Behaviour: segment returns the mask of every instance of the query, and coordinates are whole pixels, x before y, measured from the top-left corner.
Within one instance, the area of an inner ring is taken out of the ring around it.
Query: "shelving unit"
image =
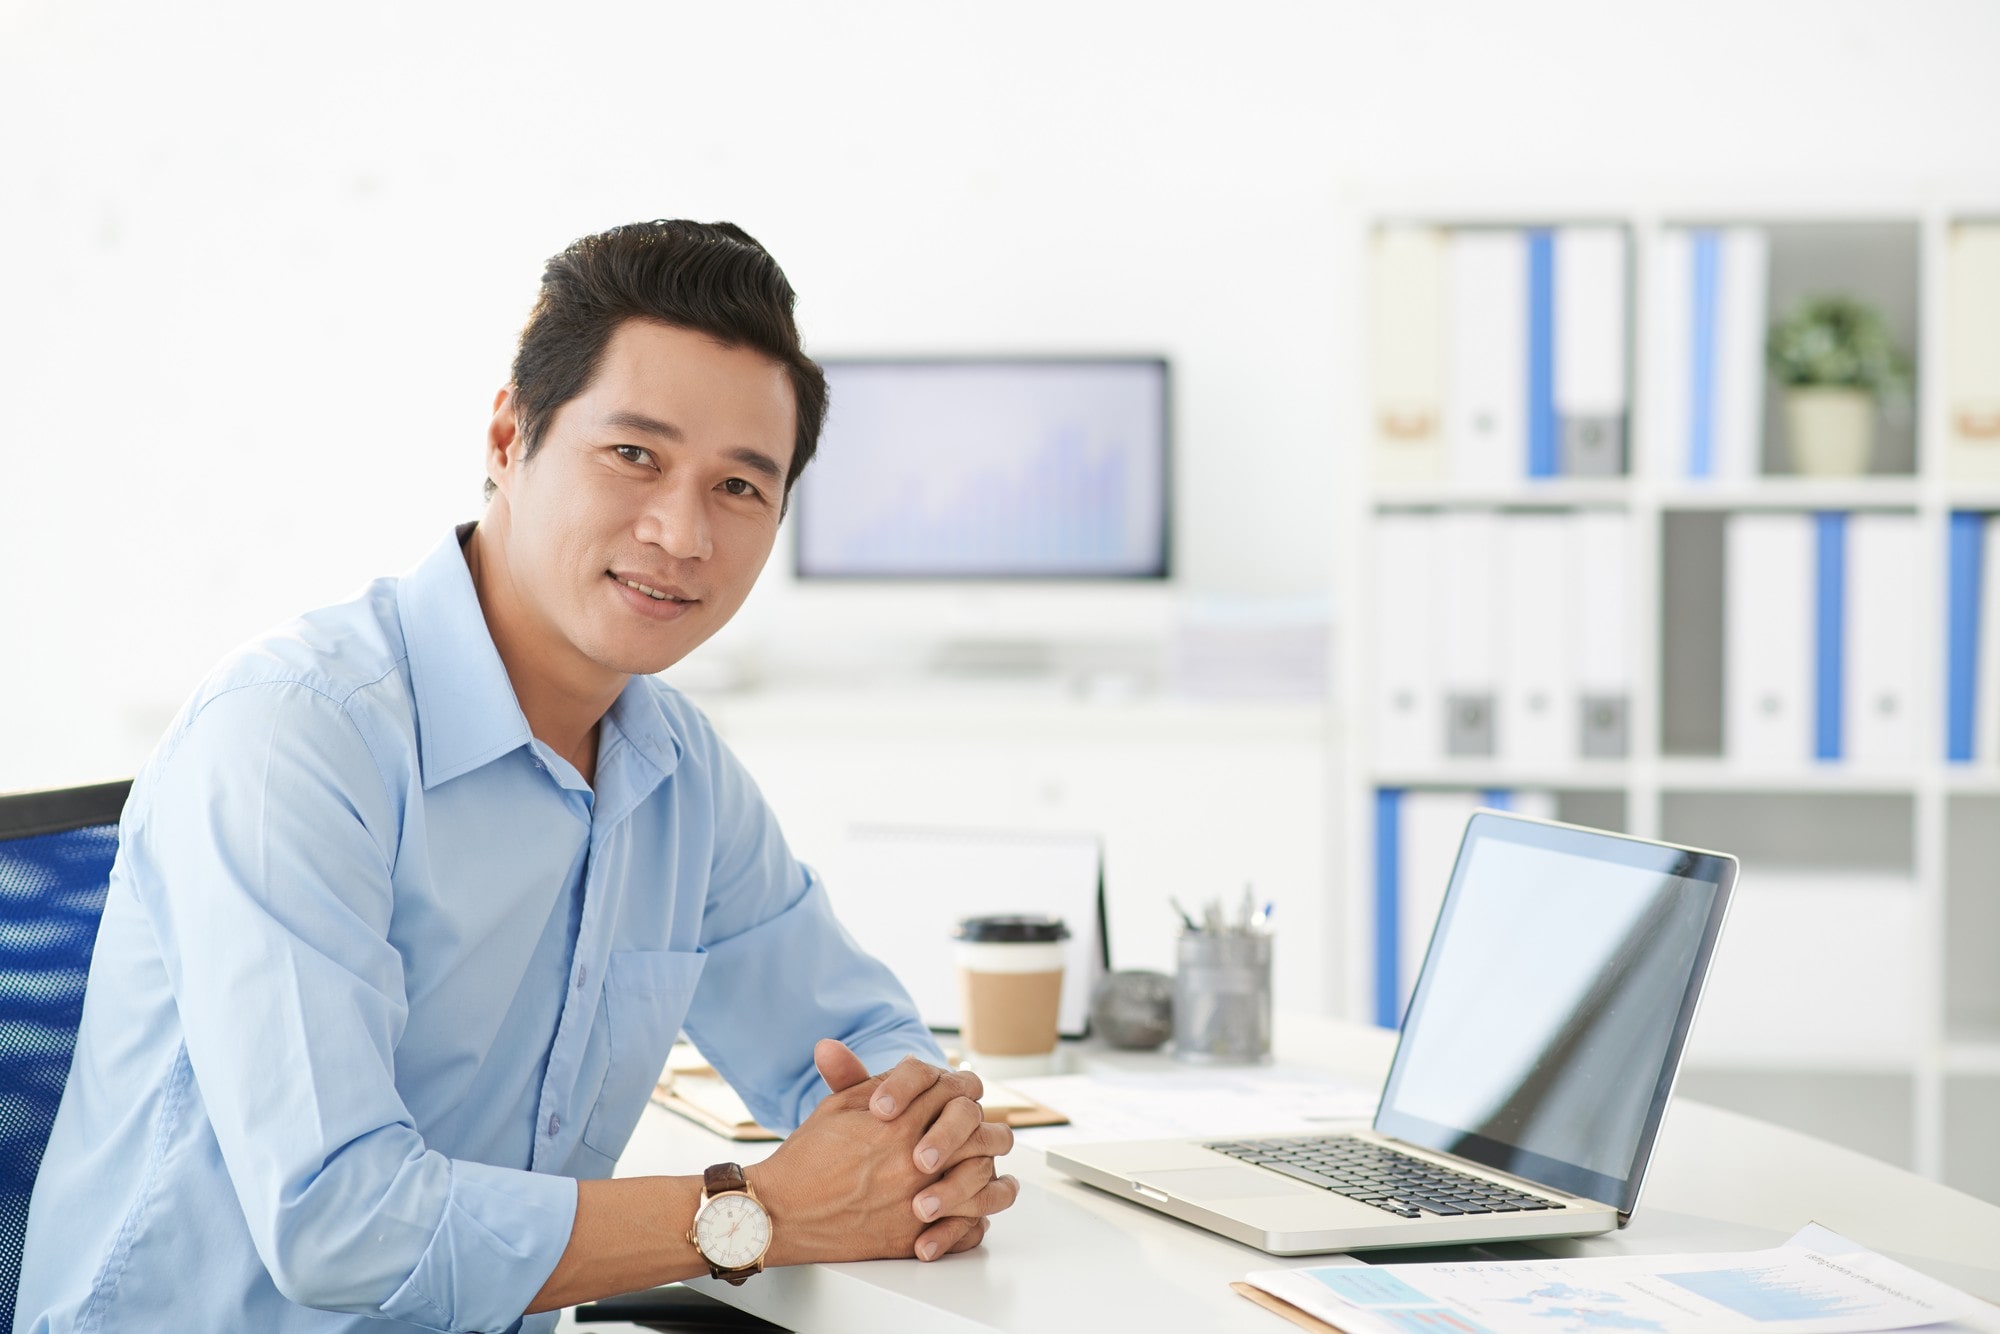
[[[1403,193],[1369,194],[1344,240],[1357,273],[1368,274],[1376,230],[1410,225],[1446,228],[1622,226],[1629,237],[1626,475],[1524,479],[1515,484],[1376,481],[1369,382],[1345,418],[1335,578],[1345,623],[1335,698],[1348,738],[1334,786],[1344,795],[1336,863],[1347,888],[1374,882],[1374,796],[1380,788],[1556,791],[1561,814],[1611,812],[1633,834],[1728,849],[1743,856],[1745,889],[1866,877],[1906,895],[1886,916],[1908,930],[1884,955],[1844,960],[1859,988],[1890,974],[1912,988],[1892,1044],[1843,1053],[1835,1033],[1791,1043],[1785,1032],[1812,1033],[1813,1015],[1705,1010],[1703,1026],[1770,1025],[1769,1051],[1733,1041],[1721,1056],[1691,1047],[1689,1086],[1716,1100],[1734,1100],[1840,1139],[1840,1125],[1816,1119],[1825,1108],[1850,1101],[1890,1133],[1849,1142],[1965,1188],[2000,1199],[2000,1154],[1985,1131],[2000,1120],[2000,763],[1949,764],[1944,757],[1946,531],[1952,510],[2000,510],[2000,483],[1946,477],[1944,261],[1951,222],[2000,216],[1993,198],[1537,198],[1463,198]],[[1611,508],[1629,517],[1629,748],[1625,759],[1525,767],[1487,758],[1411,766],[1377,761],[1371,738],[1372,531],[1378,515],[1403,509],[1542,511]],[[1883,308],[1914,362],[1914,410],[1881,434],[1871,473],[1841,480],[1791,475],[1777,437],[1780,413],[1767,383],[1760,475],[1734,480],[1689,480],[1666,474],[1648,369],[1660,364],[1646,307],[1653,256],[1669,229],[1738,223],[1766,228],[1772,251],[1770,319],[1811,290],[1848,288]],[[1869,767],[1850,762],[1749,765],[1727,757],[1723,745],[1723,531],[1730,515],[1755,511],[1893,512],[1914,516],[1923,560],[1910,593],[1918,606],[1917,760]],[[1344,894],[1350,1014],[1372,1014],[1373,898],[1351,888]],[[1809,972],[1810,958],[1768,960],[1780,995],[1788,968]]]

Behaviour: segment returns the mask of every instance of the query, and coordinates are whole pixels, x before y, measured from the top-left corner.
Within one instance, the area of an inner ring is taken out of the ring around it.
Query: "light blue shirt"
[[[911,1053],[941,1059],[902,987],[842,931],[815,876],[793,859],[759,791],[698,710],[657,678],[634,677],[601,723],[595,788],[531,734],[487,629],[455,534],[406,577],[376,581],[354,601],[311,614],[237,651],[198,689],[136,781],[125,814],[71,1075],[35,1189],[15,1329],[339,1331],[510,1329],[552,1271],[571,1234],[579,1178],[608,1177],[683,1026],[765,1124],[794,1127],[826,1093],[810,1057],[816,1038],[840,1036],[876,1071]],[[521,1320],[523,1330],[552,1328],[550,1313]]]

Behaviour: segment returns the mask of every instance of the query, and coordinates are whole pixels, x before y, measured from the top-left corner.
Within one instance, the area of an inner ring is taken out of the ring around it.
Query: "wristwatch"
[[[708,1167],[703,1176],[703,1194],[687,1237],[710,1267],[711,1276],[738,1286],[762,1270],[772,1235],[772,1218],[749,1184],[740,1164],[723,1163]]]

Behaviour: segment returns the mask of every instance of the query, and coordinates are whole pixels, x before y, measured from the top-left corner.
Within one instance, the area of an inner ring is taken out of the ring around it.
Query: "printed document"
[[[1983,1301],[1862,1248],[1814,1224],[1780,1247],[1762,1251],[1696,1255],[1605,1256],[1577,1259],[1320,1267],[1252,1272],[1246,1282],[1352,1334],[1406,1334],[1419,1330],[1447,1330],[1470,1334],[1594,1334],[1598,1331],[1640,1331],[1644,1334],[1689,1334],[1755,1330],[1768,1334],[1831,1334],[1919,1327],[1995,1314]]]

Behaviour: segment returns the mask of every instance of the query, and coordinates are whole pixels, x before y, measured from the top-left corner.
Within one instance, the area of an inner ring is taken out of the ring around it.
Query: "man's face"
[[[620,326],[609,341],[591,385],[557,410],[535,455],[524,462],[510,393],[503,390],[489,434],[488,466],[501,503],[509,638],[559,676],[656,673],[679,660],[723,626],[742,604],[773,548],[782,512],[784,479],[794,449],[795,405],[788,374],[780,364],[751,349],[724,347],[705,334],[634,318]]]

